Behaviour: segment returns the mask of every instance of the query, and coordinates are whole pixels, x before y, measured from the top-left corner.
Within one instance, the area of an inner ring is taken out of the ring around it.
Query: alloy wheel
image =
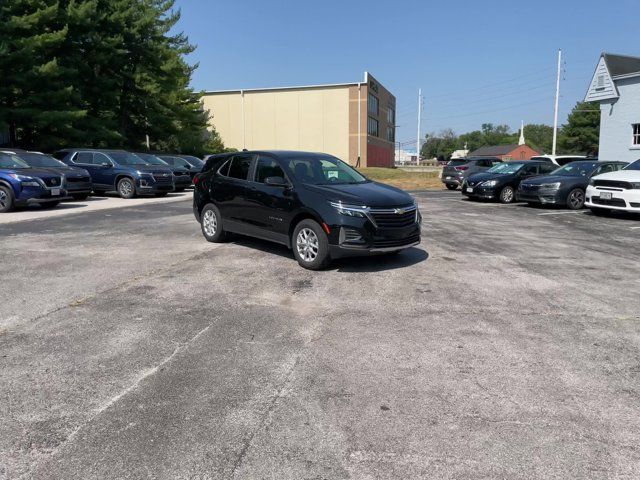
[[[133,187],[130,181],[125,181],[120,182],[120,190],[121,196],[122,196],[126,197],[131,195],[133,190]]]
[[[296,243],[297,252],[304,262],[313,262],[318,255],[319,249],[319,244],[318,237],[312,229],[304,227],[306,228],[301,229],[297,236]]]
[[[4,209],[8,206],[9,200],[8,196],[4,190],[0,190],[0,209]]]
[[[212,237],[216,234],[217,228],[217,216],[213,210],[207,210],[203,217],[203,228],[207,236]]]
[[[502,191],[501,195],[503,203],[508,203],[512,202],[514,197],[514,193],[513,189],[507,187]]]
[[[583,192],[580,190],[573,190],[570,194],[568,201],[569,205],[572,209],[580,209],[584,204],[585,197]]]

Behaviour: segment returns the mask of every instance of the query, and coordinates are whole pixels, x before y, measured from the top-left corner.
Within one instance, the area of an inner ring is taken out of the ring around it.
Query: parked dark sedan
[[[503,203],[510,203],[514,201],[516,197],[516,191],[521,181],[529,177],[547,174],[556,169],[555,165],[549,162],[535,161],[514,161],[498,164],[485,172],[475,174],[468,177],[464,182],[462,186],[462,193],[470,198],[491,199],[496,199]]]
[[[628,163],[620,162],[574,161],[554,171],[549,175],[528,179],[520,183],[516,196],[519,201],[523,201],[533,204],[552,204],[566,206],[570,209],[581,209],[585,202],[585,194],[590,178],[596,175],[617,171],[625,167]]]
[[[175,191],[179,192],[183,191],[192,184],[192,178],[189,171],[186,168],[173,166],[169,164],[154,154],[143,152],[144,153],[135,152],[136,155],[144,160],[149,165],[161,167],[165,167],[171,170],[174,176]]]
[[[200,222],[204,238],[211,242],[222,242],[229,231],[281,243],[292,249],[299,264],[306,269],[322,269],[333,259],[343,256],[364,255],[398,252],[420,243],[421,216],[416,203],[410,195],[400,189],[368,180],[356,170],[335,157],[323,153],[258,151],[237,153],[207,161],[204,171],[195,177],[194,214]]]
[[[45,169],[52,172],[64,175],[65,179],[65,188],[69,196],[76,200],[84,200],[92,193],[92,184],[91,177],[88,171],[82,168],[70,166],[48,155],[38,152],[36,152],[14,149],[16,155],[24,161],[32,168]]]
[[[157,154],[158,157],[170,165],[175,167],[179,167],[184,168],[188,170],[192,181],[196,174],[202,171],[204,165],[203,161],[196,157],[191,156],[187,155],[169,154]]]

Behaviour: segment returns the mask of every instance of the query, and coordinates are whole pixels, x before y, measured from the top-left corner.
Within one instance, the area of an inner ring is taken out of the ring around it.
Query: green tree
[[[457,136],[453,130],[449,129],[445,129],[438,134],[427,135],[421,149],[421,157],[426,158],[436,158],[440,161],[448,160],[456,149],[457,141]]]
[[[558,143],[558,150],[563,153],[570,154],[597,154],[599,144],[600,110],[597,103],[578,102],[569,115],[567,122],[562,128],[559,134]]]
[[[543,124],[529,124],[524,126],[525,141],[532,148],[540,153],[550,153],[552,149],[553,129],[551,126]]]

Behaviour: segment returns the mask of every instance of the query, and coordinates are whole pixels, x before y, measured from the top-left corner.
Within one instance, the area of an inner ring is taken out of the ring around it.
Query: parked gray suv
[[[496,164],[502,161],[496,157],[471,157],[469,158],[455,159],[450,161],[443,169],[442,176],[442,181],[449,190],[454,190],[463,184],[464,180],[469,176],[473,174],[485,171],[492,167]]]

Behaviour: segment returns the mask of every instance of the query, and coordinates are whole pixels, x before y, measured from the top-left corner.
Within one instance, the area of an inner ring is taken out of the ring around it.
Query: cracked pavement
[[[204,242],[188,202],[143,205],[0,226],[0,256],[4,287],[0,291],[0,479],[139,479],[208,479],[607,478],[640,478],[640,269],[637,238],[640,219],[628,217],[601,218],[578,212],[467,202],[456,192],[418,192],[424,219],[423,244],[396,257],[344,259],[325,272],[303,271],[284,247],[241,237],[220,246]]]

